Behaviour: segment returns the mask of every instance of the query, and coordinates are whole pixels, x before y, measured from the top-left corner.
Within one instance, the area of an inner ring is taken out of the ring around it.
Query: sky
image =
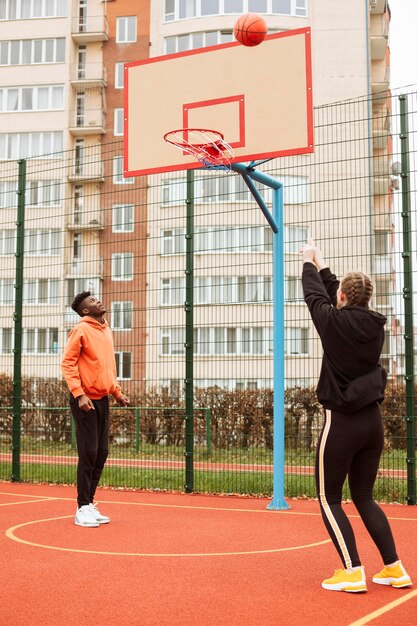
[[[391,11],[390,35],[389,36],[391,56],[391,88],[405,87],[412,84],[417,85],[417,0],[389,0]]]

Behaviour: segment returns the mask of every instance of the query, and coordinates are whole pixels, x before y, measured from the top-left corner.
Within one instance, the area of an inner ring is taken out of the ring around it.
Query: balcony
[[[390,162],[388,158],[373,158],[373,191],[375,195],[381,195],[389,193],[392,187],[391,170]]]
[[[82,136],[102,134],[106,134],[105,121],[105,114],[103,109],[87,109],[83,110],[72,110],[70,113],[70,118],[69,131],[74,136]]]
[[[81,260],[74,260],[68,263],[66,267],[65,277],[66,279],[87,277],[94,276],[98,279],[103,280],[103,272],[104,258],[94,256],[93,252],[93,248],[88,248],[85,255],[85,259]]]
[[[82,162],[73,164],[70,168],[68,175],[68,181],[73,183],[90,182],[104,182],[104,163],[100,160],[89,162]]]
[[[390,68],[386,64],[382,63],[378,66],[373,66],[371,72],[371,86],[372,96],[378,98],[385,97],[390,87]]]
[[[106,67],[101,63],[87,63],[83,64],[73,64],[70,68],[70,83],[78,90],[88,87],[104,88],[107,84]]]
[[[101,211],[84,211],[81,213],[77,213],[73,212],[67,225],[67,230],[77,232],[96,231],[100,231],[104,230],[103,219],[103,215]]]
[[[108,24],[106,16],[101,15],[99,16],[79,16],[72,19],[71,32],[73,41],[79,44],[83,44],[93,42],[108,41]]]
[[[370,30],[370,44],[371,60],[373,61],[385,59],[388,44],[389,22],[385,14],[381,16],[378,15],[371,19]]]
[[[373,130],[373,148],[385,150],[388,144],[388,140],[391,136],[390,123],[390,116],[387,107],[380,107],[373,110],[373,118],[372,122]]]
[[[387,0],[370,0],[369,5],[370,3],[370,11],[371,15],[382,14],[384,14],[387,8]]]

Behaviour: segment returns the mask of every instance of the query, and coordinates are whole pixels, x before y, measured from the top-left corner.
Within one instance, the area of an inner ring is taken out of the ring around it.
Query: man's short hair
[[[75,296],[75,297],[71,305],[71,307],[78,315],[82,317],[82,310],[81,306],[83,301],[88,297],[92,295],[90,291],[84,291]]]

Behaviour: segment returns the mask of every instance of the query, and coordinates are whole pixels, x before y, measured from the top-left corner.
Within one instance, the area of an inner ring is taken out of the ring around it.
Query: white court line
[[[369,614],[350,624],[347,626],[364,626],[384,614],[394,609],[400,605],[414,598],[417,594],[417,590],[413,590],[415,591],[410,592],[398,599],[391,602]],[[391,623],[395,623],[395,619],[393,616],[391,619]]]
[[[36,520],[16,525],[7,529],[5,533],[8,538],[19,543],[40,548],[59,551],[116,556],[156,557],[208,557],[229,556],[269,554],[299,550],[320,546],[330,543],[330,539],[325,540],[303,545],[285,547],[281,548],[246,551],[216,552],[196,553],[147,553],[125,552],[90,550],[54,546],[32,542],[21,538],[15,535],[15,531],[24,527],[36,524],[55,521],[72,518],[74,516],[63,516],[59,517]]]

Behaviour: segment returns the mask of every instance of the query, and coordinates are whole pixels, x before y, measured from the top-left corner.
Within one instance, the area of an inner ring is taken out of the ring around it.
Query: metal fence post
[[[136,406],[135,411],[135,451],[137,452],[139,451],[140,441],[140,408]]]
[[[194,355],[193,344],[193,318],[194,260],[194,170],[187,170],[187,196],[186,203],[187,207],[186,216],[186,268],[185,272],[186,276],[186,299],[184,305],[186,318],[185,341],[185,403],[186,425],[186,445],[185,458],[186,462],[185,491],[189,493],[193,492],[194,486],[194,389],[193,357]]]
[[[410,184],[408,106],[407,95],[403,94],[399,96],[400,106],[400,134],[401,156],[401,174],[402,182],[401,189],[403,240],[403,253],[402,251],[404,284],[403,290],[404,310],[405,371],[406,399],[407,438],[407,504],[416,504],[416,458],[415,445],[416,441],[415,424],[414,358],[413,351],[413,302],[412,263],[412,251],[410,201]]]
[[[21,365],[22,334],[23,290],[24,241],[25,214],[26,172],[26,160],[22,159],[18,161],[19,171],[18,178],[16,236],[16,246],[15,285],[15,307],[13,319],[14,319],[14,341],[13,350],[14,360],[13,383],[13,416],[12,439],[12,470],[11,481],[20,481],[21,424]]]
[[[206,443],[207,451],[208,455],[211,455],[212,448],[211,447],[211,412],[209,406],[204,409],[205,414],[206,430]]]

